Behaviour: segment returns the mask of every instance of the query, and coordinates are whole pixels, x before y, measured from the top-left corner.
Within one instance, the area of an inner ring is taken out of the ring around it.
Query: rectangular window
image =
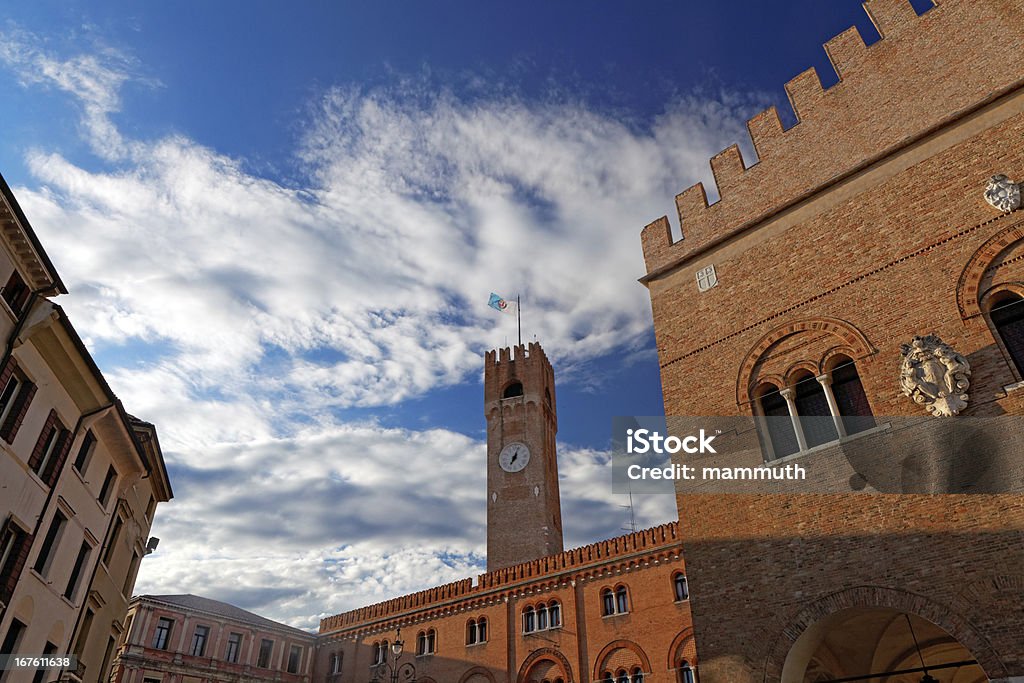
[[[0,602],[7,604],[10,600],[21,574],[28,553],[31,545],[31,538],[28,533],[9,518],[0,533]]]
[[[36,670],[31,683],[43,683],[46,679],[47,669],[40,668]],[[45,646],[42,655],[47,656],[52,655],[56,653],[57,649],[56,645],[48,641]]]
[[[108,643],[104,655],[101,666],[99,677],[99,681],[109,681],[111,672],[111,660],[116,643],[115,637],[111,635],[108,639]]]
[[[190,655],[201,657],[204,655],[210,628],[207,626],[198,625],[195,629],[190,650]]]
[[[118,543],[120,534],[123,527],[123,520],[120,515],[116,515],[114,525],[106,548],[102,557],[103,564],[109,568],[110,564]]]
[[[80,661],[85,648],[86,643],[95,615],[92,609],[87,608],[85,616],[81,624],[81,628],[78,635],[73,651]],[[81,661],[78,663],[81,665]]]
[[[141,559],[137,552],[133,552],[131,563],[122,588],[122,595],[128,599],[131,595],[132,591],[134,587]]]
[[[5,386],[2,393],[0,393],[0,424],[5,422],[15,402],[15,398],[22,383],[22,380],[17,375],[12,373]]]
[[[287,671],[290,673],[298,673],[301,659],[302,651],[301,646],[293,645],[290,649],[288,658]]]
[[[153,642],[153,649],[166,650],[168,647],[169,641],[174,622],[172,619],[161,617],[158,622]]]
[[[257,666],[261,668],[269,668],[273,647],[273,641],[268,639],[262,639],[261,642],[258,654],[257,662]]]
[[[156,501],[154,497],[150,496],[146,508],[145,517],[148,521],[152,522],[155,509],[156,505]]]
[[[67,520],[58,509],[55,513],[33,568],[40,575],[45,576],[51,562],[55,547],[58,544]]]
[[[45,474],[57,449],[59,430],[56,426],[52,426],[40,435],[39,448],[39,457],[33,469],[41,478],[46,479]]]
[[[143,679],[143,683],[162,683],[162,679],[147,677]]]
[[[242,634],[233,632],[229,634],[225,658],[229,663],[238,663],[242,640]]]
[[[87,542],[83,541],[66,588],[64,594],[65,597],[73,601],[82,575],[92,548]]]
[[[27,626],[14,617],[11,623],[6,636],[0,646],[0,652],[8,654],[13,654],[17,653],[17,647]]]
[[[109,465],[108,470],[98,497],[101,506],[106,507],[109,501],[110,495],[114,487],[117,475],[115,468]]]
[[[0,395],[0,437],[12,444],[20,428],[36,391],[35,385],[18,372],[11,371],[5,385],[4,391]],[[9,374],[6,369],[3,374]]]
[[[91,430],[86,432],[73,465],[76,470],[81,474],[85,474],[95,446],[96,440]]]
[[[21,277],[16,269],[11,275],[7,283],[2,290],[2,297],[16,317],[20,317],[30,295],[30,290]]]

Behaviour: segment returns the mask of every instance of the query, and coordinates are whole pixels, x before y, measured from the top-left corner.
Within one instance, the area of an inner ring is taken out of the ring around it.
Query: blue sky
[[[447,2],[177,2],[5,2],[0,31],[0,166],[70,290],[61,300],[128,410],[158,425],[177,496],[156,517],[161,549],[144,561],[138,592],[196,592],[309,628],[319,617],[480,572],[485,562],[482,352],[515,338],[514,319],[486,308],[489,292],[523,296],[524,339],[539,338],[557,368],[564,527],[571,546],[619,534],[628,517],[611,491],[606,452],[612,415],[660,413],[660,388],[639,241],[641,226],[672,209],[674,195],[699,179],[711,184],[707,158],[737,140],[746,150],[745,120],[770,104],[785,108],[782,83],[812,65],[832,84],[821,43],[855,23],[869,42],[878,38],[858,2]],[[637,498],[637,518],[645,526],[675,518],[671,498],[653,495]]]

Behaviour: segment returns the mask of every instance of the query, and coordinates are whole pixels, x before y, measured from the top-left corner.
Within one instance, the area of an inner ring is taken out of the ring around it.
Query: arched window
[[[329,670],[331,675],[337,675],[342,673],[343,661],[343,656],[344,652],[338,652],[332,653],[330,661],[330,666]]]
[[[611,590],[607,588],[601,591],[602,601],[602,614],[606,616],[611,615],[615,613],[615,607],[614,596]]]
[[[544,630],[548,628],[548,610],[546,605],[542,603],[537,607],[537,626],[538,630]]]
[[[426,647],[425,654],[432,654],[436,652],[436,629],[429,629],[426,634]]]
[[[616,588],[615,595],[615,605],[617,613],[624,613],[628,612],[628,607],[627,590],[625,586],[620,586]]]
[[[1011,360],[1017,371],[1019,376],[1024,376],[1024,298],[1013,292],[1006,291],[998,293],[989,311],[990,319]]]
[[[610,671],[606,671],[602,676],[599,683],[614,683],[614,679],[613,675]]]
[[[644,675],[642,671],[639,667],[634,667],[632,674],[630,679],[631,683],[643,683],[644,679]]]
[[[535,613],[534,608],[532,606],[525,608],[523,614],[523,629],[524,633],[529,633],[536,630]]]
[[[689,663],[685,659],[680,663],[679,670],[679,679],[680,683],[696,683],[695,679],[694,672]]]
[[[876,424],[865,392],[855,365],[852,359],[844,356],[837,356],[834,361],[830,374],[831,378],[830,388],[834,396],[844,430],[848,435],[874,428]]]
[[[503,393],[503,398],[507,398],[523,396],[523,387],[522,383],[518,381],[514,381],[506,387]]]
[[[815,375],[806,371],[794,376],[795,403],[796,409],[808,448],[812,448],[835,440],[839,437],[823,384],[817,380]]]
[[[615,683],[630,683],[629,677],[628,673],[624,670],[619,670],[616,676]]]
[[[551,628],[557,628],[561,626],[561,617],[560,604],[556,601],[552,601],[549,605],[549,619]]]
[[[470,645],[477,643],[477,623],[475,619],[470,619],[467,624],[467,644]]]
[[[687,580],[684,574],[680,572],[676,572],[673,577],[674,591],[676,601],[682,601],[687,600],[689,596]]]
[[[424,631],[420,631],[417,635],[417,642],[416,653],[418,656],[426,653],[426,634]]]
[[[799,452],[799,446],[794,429],[788,406],[778,387],[767,383],[759,386],[756,394],[762,415],[766,424],[767,437],[770,443],[772,455],[776,459]]]

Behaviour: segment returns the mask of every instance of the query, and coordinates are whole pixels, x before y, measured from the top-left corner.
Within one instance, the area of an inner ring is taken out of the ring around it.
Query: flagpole
[[[520,297],[517,293],[517,316],[518,338],[518,342],[519,346],[522,346],[521,325],[521,310]]]

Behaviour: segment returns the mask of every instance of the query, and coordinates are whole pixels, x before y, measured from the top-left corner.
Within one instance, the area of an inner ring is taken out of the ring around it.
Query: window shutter
[[[59,429],[58,440],[54,447],[56,453],[51,459],[42,477],[43,481],[52,488],[58,479],[69,452],[71,443],[70,432],[62,427],[58,421],[54,427]]]
[[[11,411],[7,419],[0,430],[0,436],[9,443],[13,443],[17,433],[21,426],[36,391],[36,386],[32,383],[26,380],[25,385],[19,392]]]
[[[12,522],[8,520],[8,531],[18,539],[8,559],[6,567],[0,567],[0,574],[5,574],[4,584],[0,586],[0,603],[8,604],[14,592],[28,556],[34,536],[28,534]]]
[[[55,410],[51,410],[49,414],[30,457],[28,463],[30,469],[40,475],[40,478],[46,480],[46,476],[38,470],[45,450],[47,440],[55,426],[57,415]],[[13,441],[13,436],[8,440]]]
[[[0,371],[0,392],[6,386],[17,364],[13,357],[11,357],[4,366],[2,371]]]

